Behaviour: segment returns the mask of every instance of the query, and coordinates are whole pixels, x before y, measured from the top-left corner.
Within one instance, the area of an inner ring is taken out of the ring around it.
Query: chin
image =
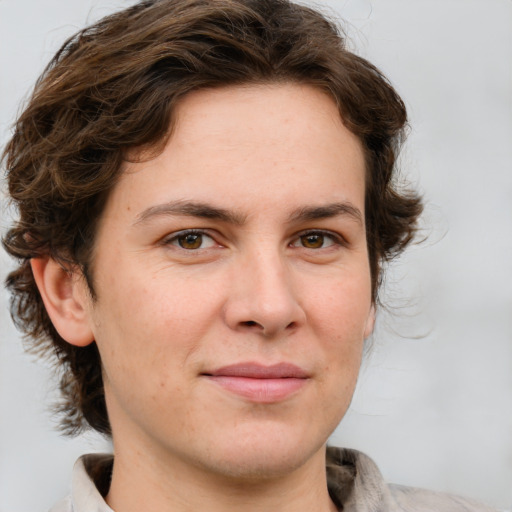
[[[239,453],[236,459],[224,459],[214,469],[216,473],[233,480],[241,482],[252,482],[270,480],[274,480],[289,475],[304,465],[308,458],[302,457],[296,453],[291,454],[287,453],[278,454],[274,453],[261,453],[243,454],[242,458]]]
[[[312,437],[295,436],[289,430],[279,434],[268,431],[249,433],[238,441],[231,437],[231,442],[217,450],[210,450],[210,469],[231,479],[236,479],[240,481],[260,481],[268,479],[273,479],[289,475],[304,465],[317,454],[322,454],[322,464],[327,437],[315,442]]]

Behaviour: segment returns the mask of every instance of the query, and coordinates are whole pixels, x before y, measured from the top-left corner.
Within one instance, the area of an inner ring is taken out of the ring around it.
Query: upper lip
[[[243,362],[218,368],[212,371],[204,372],[203,375],[211,376],[238,377],[260,379],[299,378],[304,379],[309,377],[308,373],[298,366],[291,363],[281,363],[270,365],[264,365],[252,362]]]

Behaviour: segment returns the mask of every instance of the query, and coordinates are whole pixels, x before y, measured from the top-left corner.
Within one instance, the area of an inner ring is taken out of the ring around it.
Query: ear
[[[47,312],[55,328],[61,337],[69,343],[76,346],[87,346],[95,340],[90,326],[90,315],[87,306],[88,296],[86,282],[79,273],[66,270],[60,264],[50,257],[43,258],[32,258],[31,263],[32,271]]]
[[[376,316],[376,311],[375,304],[372,304],[369,313],[365,327],[364,334],[364,339],[367,339],[372,333],[374,328]]]

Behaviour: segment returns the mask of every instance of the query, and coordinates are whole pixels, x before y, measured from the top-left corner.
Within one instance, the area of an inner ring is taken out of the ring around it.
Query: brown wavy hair
[[[360,139],[365,153],[367,169],[365,214],[374,303],[381,279],[383,263],[400,253],[413,238],[422,203],[418,195],[397,189],[393,180],[396,156],[402,142],[407,119],[405,105],[385,77],[373,65],[348,50],[345,36],[337,25],[316,11],[284,0],[146,0],[103,19],[67,40],[38,79],[31,97],[14,126],[14,133],[3,154],[10,194],[20,216],[2,240],[5,248],[20,264],[5,281],[12,294],[11,311],[15,323],[25,333],[29,349],[55,357],[61,373],[63,431],[72,435],[88,425],[109,436],[111,432],[104,397],[100,358],[95,343],[83,348],[72,346],[59,336],[48,317],[30,269],[30,259],[47,256],[81,269],[94,299],[92,249],[96,228],[107,199],[118,178],[121,165],[135,149],[148,148],[160,151],[169,137],[175,106],[188,92],[199,89],[251,83],[294,82],[312,85],[326,91],[336,101],[344,124]]]

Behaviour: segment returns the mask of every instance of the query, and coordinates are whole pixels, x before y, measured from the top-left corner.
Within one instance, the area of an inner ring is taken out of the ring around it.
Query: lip
[[[212,371],[203,373],[202,376],[230,392],[256,403],[272,403],[282,401],[292,396],[307,383],[309,376],[307,372],[294,364],[282,363],[267,366],[251,362],[246,362],[218,368]]]

